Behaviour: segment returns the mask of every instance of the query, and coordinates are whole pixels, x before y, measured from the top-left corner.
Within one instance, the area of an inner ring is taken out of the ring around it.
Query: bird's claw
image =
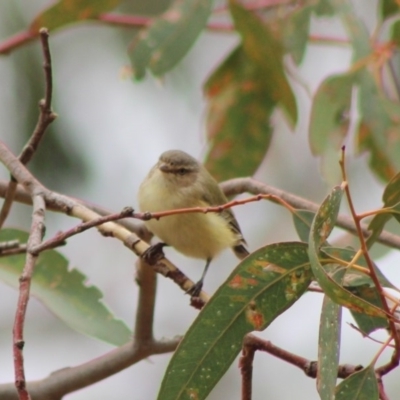
[[[164,256],[163,247],[167,245],[166,244],[161,242],[153,245],[148,248],[141,256],[141,258],[145,260],[149,265],[153,265],[157,263],[160,259],[164,258],[165,254]]]
[[[190,295],[192,297],[199,297],[200,294],[202,290],[203,284],[203,282],[201,281],[199,281],[196,283],[185,292]]]

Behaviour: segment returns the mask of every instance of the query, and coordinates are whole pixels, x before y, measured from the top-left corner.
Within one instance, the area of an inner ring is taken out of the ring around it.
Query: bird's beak
[[[164,163],[160,163],[159,168],[162,172],[166,172],[164,173],[170,172],[170,170],[168,166],[168,164]]]

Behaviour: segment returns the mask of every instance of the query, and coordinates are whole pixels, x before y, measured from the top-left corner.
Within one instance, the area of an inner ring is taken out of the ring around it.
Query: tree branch
[[[161,354],[174,351],[179,343],[180,338],[176,338],[168,341],[160,341],[149,343],[145,346],[137,346],[134,340],[100,357],[75,367],[66,368],[56,371],[43,380],[28,382],[29,391],[33,400],[59,400],[67,394],[102,380],[125,369],[134,364],[152,355]],[[2,400],[18,400],[18,396],[14,386],[12,383],[0,385],[0,396]]]
[[[296,209],[302,209],[314,212],[318,212],[319,205],[300,197],[271,186],[267,185],[247,176],[246,178],[237,178],[221,183],[221,188],[228,197],[240,194],[247,192],[256,195],[260,193],[272,195],[278,197]],[[378,242],[392,248],[400,249],[400,237],[391,233],[386,231],[382,231],[377,241]],[[357,230],[353,220],[350,216],[339,215],[337,219],[337,226],[350,232],[355,235],[357,235]],[[362,233],[366,238],[371,234],[366,224],[361,224]]]
[[[51,108],[52,90],[52,74],[51,57],[48,39],[48,29],[42,28],[39,33],[41,41],[44,61],[43,64],[45,79],[45,98],[39,102],[39,108],[40,110],[38,122],[31,136],[18,157],[22,164],[26,165],[31,159],[39,145],[49,124],[56,118],[56,114],[52,112]],[[15,195],[17,183],[12,175],[0,213],[0,228],[2,227],[9,214]]]

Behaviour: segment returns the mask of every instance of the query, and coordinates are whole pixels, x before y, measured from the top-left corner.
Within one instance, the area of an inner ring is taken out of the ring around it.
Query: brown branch
[[[362,217],[357,214],[353,203],[347,178],[345,160],[345,148],[343,145],[342,150],[342,156],[339,162],[342,172],[344,183],[342,184],[347,200],[353,220],[357,230],[357,235],[360,241],[360,247],[370,272],[370,276],[378,293],[379,297],[381,301],[382,307],[386,314],[393,317],[393,313],[390,309],[387,303],[384,291],[378,277],[372,260],[370,256],[368,248],[361,225],[361,221]],[[393,318],[388,318],[388,321],[391,333],[395,343],[395,348],[390,361],[376,370],[376,372],[380,377],[388,373],[399,365],[400,353],[400,338]]]
[[[220,184],[221,188],[228,197],[245,193],[248,193],[256,195],[260,193],[274,196],[280,198],[295,209],[302,209],[317,212],[319,205],[308,200],[285,191],[268,185],[249,177],[237,178],[226,181]],[[131,221],[123,220],[118,223],[136,234],[145,241],[149,241],[152,235],[148,231],[143,224],[135,223]],[[392,248],[400,249],[400,237],[387,231],[382,231],[377,241],[380,243]],[[354,223],[351,218],[347,216],[339,215],[337,221],[337,226],[350,232],[356,235],[356,229]],[[52,197],[63,196],[56,192],[52,192],[55,196],[45,197],[47,209],[58,212],[65,212],[64,208],[56,201]],[[82,200],[69,198],[100,215],[109,215],[110,211]],[[17,189],[15,200],[24,204],[31,204],[30,195],[19,185]],[[4,197],[8,185],[8,181],[0,180],[0,197]],[[367,237],[370,233],[365,224],[361,224],[363,234]]]
[[[56,114],[53,113],[51,109],[52,89],[52,75],[51,56],[49,46],[48,37],[49,37],[47,29],[42,28],[39,32],[41,41],[44,61],[43,64],[45,79],[45,98],[39,102],[39,107],[40,111],[37,124],[30,138],[24,147],[21,153],[18,157],[22,164],[26,165],[31,159],[41,141],[48,126],[56,118]],[[10,212],[15,195],[17,183],[12,175],[0,213],[0,228],[2,227]]]
[[[34,253],[38,254],[43,251],[49,249],[56,247],[64,243],[66,239],[70,237],[83,232],[89,229],[103,224],[107,222],[119,220],[125,218],[134,214],[134,210],[130,207],[125,207],[121,212],[100,217],[80,224],[64,232],[60,232],[53,237],[41,243],[37,246],[30,250]]]
[[[390,400],[385,391],[384,388],[383,382],[381,377],[377,376],[378,389],[379,395],[379,400]]]
[[[246,178],[237,178],[221,183],[221,188],[227,196],[232,196],[241,194],[247,192],[256,195],[260,193],[272,195],[278,197],[296,209],[302,209],[317,212],[319,208],[319,205],[300,197],[271,186],[267,185],[247,176]],[[400,249],[400,237],[391,233],[386,231],[382,231],[377,241],[380,243],[392,248]],[[342,215],[339,215],[336,222],[336,226],[346,230],[357,236],[357,229],[351,217]],[[370,233],[366,224],[360,224],[364,237],[368,237]]]
[[[168,353],[175,350],[181,338],[176,338],[166,341],[159,341],[143,346],[137,346],[134,340],[118,348],[111,351],[104,355],[75,367],[66,368],[56,371],[44,379],[37,381],[29,382],[29,391],[33,400],[60,400],[65,395],[105,379],[152,355]],[[13,384],[1,384],[0,388],[1,400],[18,400],[18,396],[16,392]]]
[[[37,194],[33,196],[33,213],[31,230],[27,247],[28,247],[25,265],[21,276],[19,280],[19,295],[13,330],[13,346],[15,377],[15,383],[19,396],[20,400],[30,400],[29,394],[26,388],[23,354],[24,340],[24,325],[27,307],[29,299],[31,281],[37,256],[31,253],[30,249],[41,242],[44,230],[45,203],[42,194]]]
[[[100,217],[100,215],[86,207],[81,203],[76,200],[60,194],[51,191],[46,188],[38,181],[33,176],[20,162],[0,140],[0,159],[17,181],[24,186],[29,193],[34,189],[39,190],[44,197],[46,204],[49,204],[52,209],[56,209],[66,214],[80,219],[85,222],[96,220]],[[139,257],[149,248],[149,245],[143,241],[136,235],[120,225],[113,222],[107,222],[97,226],[97,228],[103,235],[117,238],[121,241]],[[162,267],[164,275],[172,279],[179,278],[175,281],[182,289],[185,293],[195,283],[185,276],[178,268],[164,257],[159,263]],[[209,296],[203,290],[200,295],[201,302],[208,302]]]
[[[153,235],[148,230],[143,223],[136,221],[125,220],[118,220],[118,225],[120,225],[139,236],[143,241],[149,242]],[[79,199],[69,198],[73,200],[94,212],[100,216],[107,216],[112,214],[111,211],[97,205]],[[18,183],[14,200],[27,205],[32,205],[31,197],[23,187]],[[58,202],[48,201],[45,195],[46,205],[46,209],[51,211],[65,213],[65,210]],[[9,185],[9,182],[4,180],[0,180],[0,197],[5,197],[5,194]],[[59,193],[52,192],[55,197],[64,196]]]
[[[253,348],[256,350],[266,352],[288,363],[301,369],[308,377],[315,378],[317,377],[318,364],[316,361],[312,361],[287,351],[274,345],[272,342],[264,340],[252,334],[247,334],[244,339],[243,346],[245,348]],[[344,379],[363,368],[361,365],[356,366],[347,364],[338,365],[338,370],[337,374],[338,378]]]
[[[146,345],[154,340],[153,337],[153,325],[155,304],[157,281],[157,276],[154,269],[148,267],[146,263],[140,257],[137,261],[137,273],[136,280],[140,288],[136,317],[134,333],[135,340],[141,345]]]

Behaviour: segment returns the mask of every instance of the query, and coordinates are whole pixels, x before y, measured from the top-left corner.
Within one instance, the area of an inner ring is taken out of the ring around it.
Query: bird
[[[160,250],[166,245],[171,246],[181,253],[189,257],[203,259],[206,263],[200,279],[186,292],[194,297],[199,296],[202,289],[205,277],[211,262],[220,252],[229,247],[231,248],[239,259],[245,258],[249,253],[246,248],[247,244],[242,234],[238,223],[231,209],[224,209],[220,212],[175,214],[157,219],[152,219],[145,221],[146,227],[163,242],[150,246],[149,251]],[[162,211],[196,207],[213,207],[223,205],[228,201],[217,182],[202,164],[193,157],[182,150],[169,150],[161,154],[158,161],[151,169],[139,187],[138,200],[140,211],[152,213]]]

